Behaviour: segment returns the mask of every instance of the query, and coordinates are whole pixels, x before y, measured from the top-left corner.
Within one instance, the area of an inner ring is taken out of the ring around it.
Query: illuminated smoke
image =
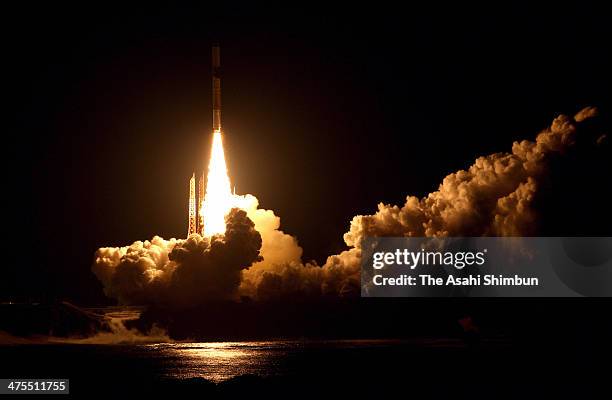
[[[197,304],[212,300],[225,300],[236,299],[238,295],[237,290],[240,283],[240,271],[255,262],[260,260],[261,236],[254,228],[253,223],[242,210],[232,209],[226,218],[226,228],[225,235],[216,235],[210,238],[195,234],[186,239],[175,239],[165,240],[156,236],[150,241],[138,241],[129,246],[118,248],[100,248],[96,253],[92,270],[103,285],[106,296],[117,299],[121,304],[167,304],[181,306]]]
[[[366,236],[524,236],[537,232],[538,214],[534,204],[548,171],[551,157],[564,154],[575,142],[579,124],[597,114],[595,108],[585,108],[573,117],[561,115],[533,141],[525,140],[513,143],[511,152],[479,157],[468,169],[455,172],[445,177],[437,190],[422,198],[409,195],[401,206],[380,203],[375,214],[354,216],[344,237],[348,250],[328,258],[323,266],[301,262],[302,251],[296,239],[280,230],[280,219],[273,211],[258,209],[258,200],[252,195],[239,196],[230,194],[224,157],[217,165],[226,177],[220,180],[222,196],[231,196],[227,203],[241,210],[233,209],[226,218],[227,230],[224,235],[209,237],[194,235],[185,240],[176,239],[166,240],[158,237],[123,248],[102,248],[97,251],[93,271],[103,284],[107,295],[123,303],[134,304],[158,303],[191,304],[220,299],[237,299],[240,295],[262,300],[287,297],[359,296],[361,241]]]
[[[97,332],[95,335],[87,337],[49,338],[47,340],[52,343],[85,344],[130,344],[165,343],[172,342],[165,330],[155,325],[147,332],[143,333],[135,328],[130,328],[126,327],[126,323],[130,321],[137,321],[141,315],[139,311],[122,310],[105,314],[104,317],[108,331]]]
[[[466,170],[460,170],[445,177],[437,190],[421,199],[409,195],[402,207],[380,203],[376,214],[352,218],[350,231],[344,236],[348,246],[357,246],[364,236],[513,236],[529,235],[534,232],[537,217],[532,206],[539,184],[546,176],[549,157],[553,154],[563,154],[574,142],[578,123],[596,115],[596,109],[591,107],[582,110],[573,118],[563,115],[555,118],[551,126],[539,134],[534,142],[526,140],[514,142],[510,153],[497,153],[480,157]]]
[[[526,236],[536,233],[538,226],[538,217],[534,204],[541,182],[546,179],[550,156],[563,154],[574,144],[579,123],[595,116],[597,112],[595,108],[590,107],[582,110],[572,118],[564,115],[555,118],[550,127],[538,134],[535,141],[525,140],[513,143],[511,153],[497,153],[480,157],[466,170],[460,170],[445,177],[437,190],[422,198],[407,196],[405,204],[401,206],[379,203],[376,214],[356,216],[351,220],[349,232],[344,235],[344,240],[349,249],[337,255],[330,256],[322,267],[310,264],[302,264],[296,257],[295,245],[286,246],[291,250],[285,253],[278,247],[274,253],[274,260],[268,259],[266,252],[262,251],[264,260],[243,271],[241,289],[245,294],[262,299],[298,295],[358,295],[360,278],[361,240],[367,236],[431,237],[436,236]],[[268,239],[272,241],[272,233],[262,231],[264,247]]]

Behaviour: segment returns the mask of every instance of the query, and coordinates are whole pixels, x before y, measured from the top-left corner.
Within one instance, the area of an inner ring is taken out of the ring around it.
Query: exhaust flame
[[[225,222],[225,217],[232,207],[233,200],[223,147],[221,131],[217,129],[214,133],[210,159],[209,163],[205,196],[201,208],[201,213],[203,221],[203,235],[209,237],[215,234],[224,234],[226,229]]]

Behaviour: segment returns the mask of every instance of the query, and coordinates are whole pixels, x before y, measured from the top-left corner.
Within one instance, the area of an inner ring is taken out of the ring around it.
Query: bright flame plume
[[[203,232],[204,236],[211,236],[215,234],[225,234],[225,215],[232,209],[233,200],[224,152],[221,132],[218,130],[213,133],[213,140],[207,178],[205,196],[201,208],[201,213],[203,221]]]

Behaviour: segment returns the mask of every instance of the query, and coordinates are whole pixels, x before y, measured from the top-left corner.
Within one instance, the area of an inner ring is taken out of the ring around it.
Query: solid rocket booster
[[[213,132],[217,131],[221,131],[221,89],[220,66],[220,49],[219,45],[215,44],[212,48],[212,79],[213,123]]]

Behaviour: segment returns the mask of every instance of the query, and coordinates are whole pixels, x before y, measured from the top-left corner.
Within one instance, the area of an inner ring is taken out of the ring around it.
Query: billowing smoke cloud
[[[403,206],[379,204],[376,214],[355,216],[351,222],[349,232],[344,235],[345,242],[351,249],[330,257],[322,267],[310,264],[302,265],[297,258],[296,244],[285,238],[283,242],[291,244],[292,252],[286,253],[277,247],[273,259],[268,259],[266,251],[262,251],[264,260],[243,271],[241,290],[254,297],[265,298],[289,295],[330,294],[345,296],[359,293],[361,242],[365,236],[406,236],[421,237],[444,236],[524,236],[534,234],[537,227],[537,214],[534,208],[534,203],[541,181],[546,178],[549,157],[554,154],[562,154],[574,144],[578,123],[596,115],[596,108],[585,108],[572,118],[564,115],[557,117],[549,128],[537,135],[535,142],[525,140],[513,143],[511,153],[497,153],[478,158],[469,169],[457,171],[445,177],[437,190],[422,198],[408,196]],[[264,246],[271,235],[262,230]],[[283,254],[289,255],[283,260]]]
[[[403,206],[379,204],[376,214],[355,216],[343,238],[349,249],[337,255],[330,256],[323,266],[301,262],[302,251],[295,238],[279,230],[281,220],[272,211],[259,209],[257,199],[250,195],[236,197],[236,202],[243,211],[233,210],[229,216],[227,235],[211,240],[195,235],[186,240],[166,240],[156,237],[151,241],[139,242],[125,248],[102,248],[98,250],[93,270],[104,285],[107,294],[125,303],[145,303],[163,300],[180,304],[210,300],[235,298],[239,295],[263,300],[289,296],[350,296],[359,294],[361,242],[365,236],[524,236],[536,233],[538,218],[535,205],[539,189],[546,178],[550,157],[563,155],[575,142],[578,124],[596,115],[596,108],[585,108],[573,117],[561,115],[533,141],[514,142],[510,153],[498,153],[480,157],[466,170],[460,170],[445,177],[437,190],[422,198],[408,196]]]
[[[359,283],[359,261],[356,257],[358,253],[353,252],[353,258],[349,257],[350,250],[338,256],[329,257],[324,267],[311,263],[301,263],[302,249],[295,238],[279,230],[280,226],[280,218],[270,210],[263,210],[258,208],[258,201],[253,195],[240,196],[239,206],[246,211],[249,218],[253,220],[256,228],[262,235],[262,247],[261,252],[263,259],[255,263],[249,268],[242,271],[242,279],[239,292],[244,296],[259,299],[272,299],[289,295],[310,296],[333,295],[343,294],[347,290],[354,291]],[[350,262],[346,265],[340,258]]]
[[[163,303],[178,305],[198,304],[210,300],[233,299],[237,296],[241,270],[260,260],[261,236],[243,210],[233,209],[226,218],[227,229],[225,235],[209,238],[193,235],[184,240],[171,239],[165,240],[156,236],[150,241],[142,242],[138,241],[127,247],[115,248],[101,248],[97,251],[92,269],[94,273],[103,284],[106,295],[116,299],[123,304],[140,304]]]
[[[596,108],[585,108],[573,118],[562,115],[556,118],[550,127],[539,134],[534,142],[524,140],[513,144],[511,153],[497,153],[478,158],[468,170],[461,170],[445,177],[438,190],[421,199],[409,195],[402,207],[379,204],[377,214],[355,217],[351,223],[351,230],[344,236],[347,245],[357,247],[363,236],[522,236],[534,233],[536,218],[532,205],[539,184],[545,176],[548,157],[553,153],[563,153],[574,144],[577,123],[596,115]]]

